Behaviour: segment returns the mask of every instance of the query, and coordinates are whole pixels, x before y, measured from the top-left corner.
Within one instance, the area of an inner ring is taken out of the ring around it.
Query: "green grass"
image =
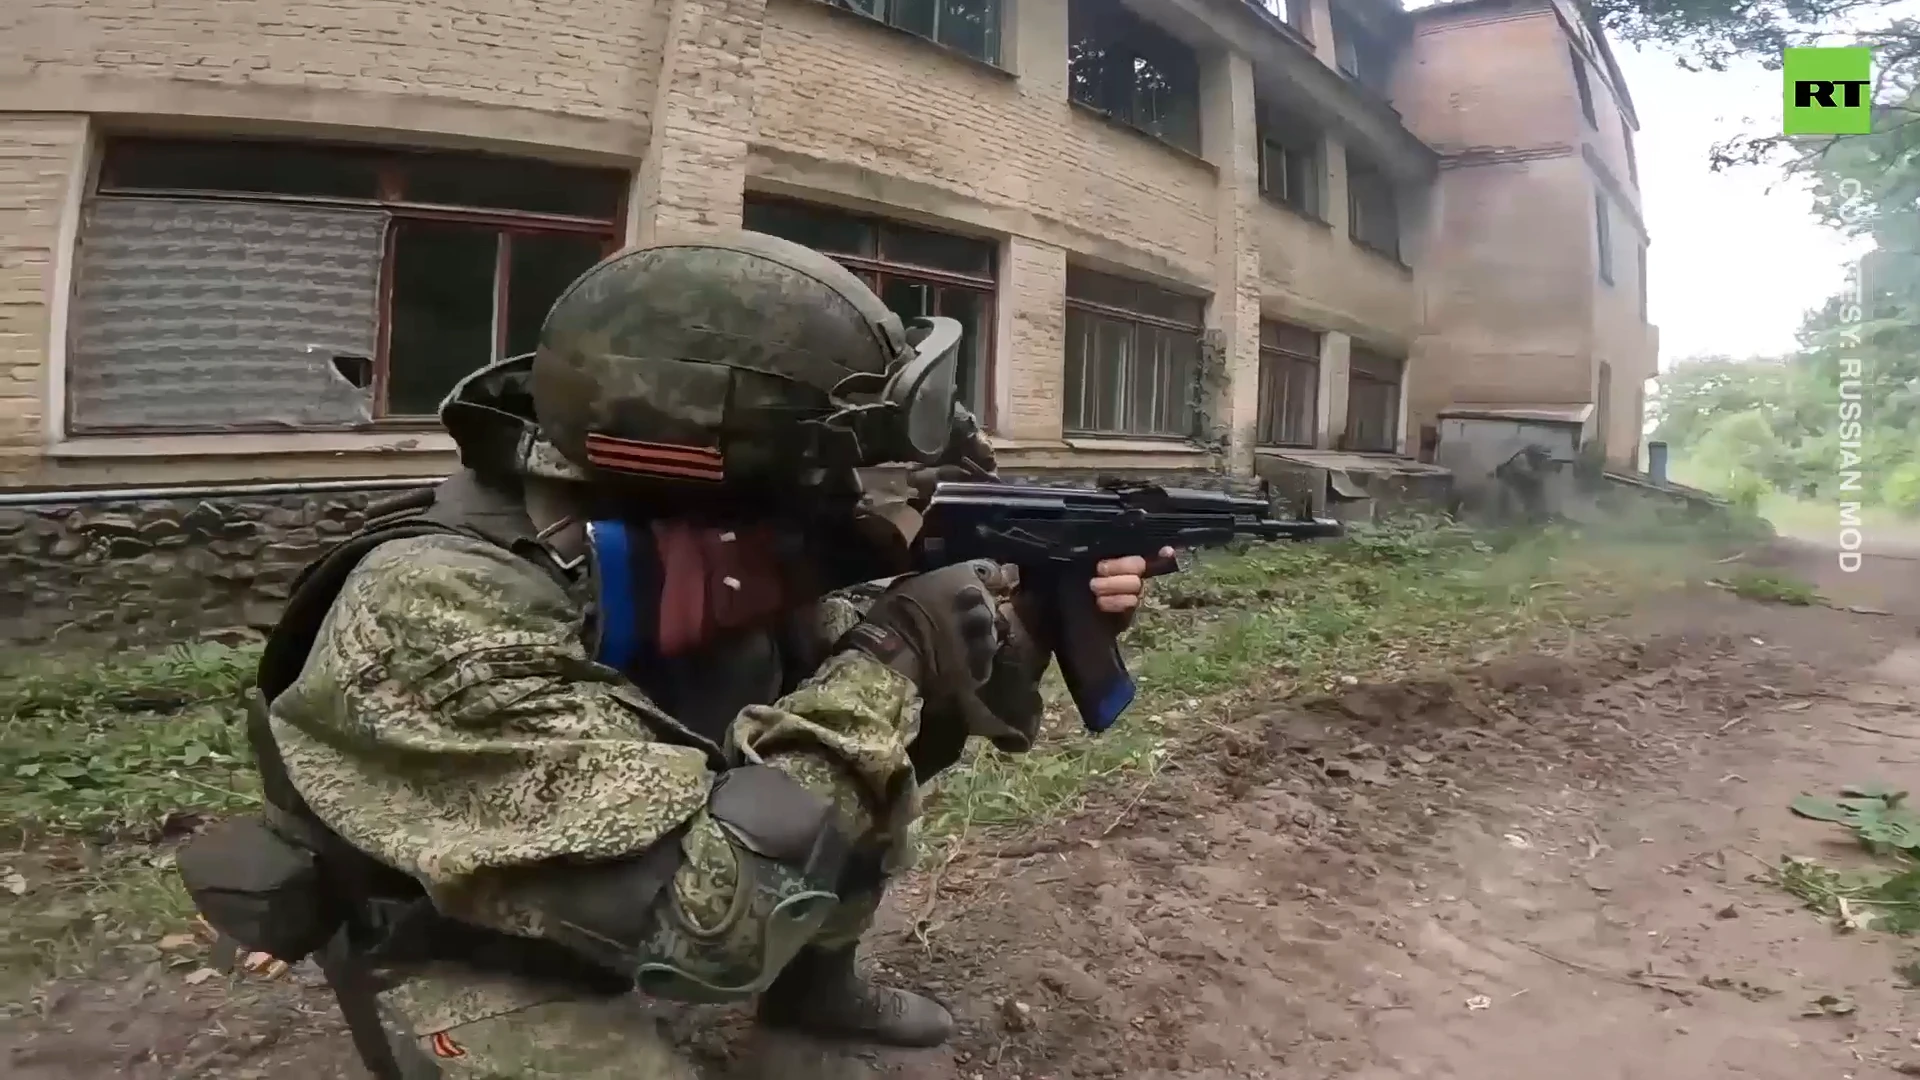
[[[1343,678],[1389,679],[1454,664],[1547,630],[1567,630],[1622,611],[1638,595],[1702,577],[1731,534],[1628,514],[1603,530],[1551,529],[1509,533],[1478,532],[1432,520],[1355,530],[1350,539],[1334,544],[1264,545],[1229,554],[1203,553],[1195,570],[1155,583],[1153,597],[1125,642],[1142,695],[1128,715],[1102,736],[1084,734],[1057,680],[1050,679],[1048,736],[1030,753],[1013,757],[976,742],[959,768],[939,780],[919,832],[924,844],[937,847],[975,830],[1025,826],[1077,810],[1090,793],[1117,781],[1143,783],[1184,740],[1207,737],[1241,705],[1331,688]]]
[[[1794,606],[1810,606],[1824,603],[1824,597],[1810,584],[1793,576],[1775,571],[1744,569],[1714,580],[1713,584],[1723,587],[1743,598],[1758,602],[1784,604]]]
[[[169,838],[200,816],[223,814],[257,804],[256,787],[239,719],[241,690],[253,667],[253,650],[199,644],[148,656],[68,662],[39,658],[0,674],[0,829],[10,853],[0,852],[0,969],[14,985],[0,987],[11,1001],[38,976],[90,967],[107,954],[151,951],[159,936],[183,927],[192,909],[173,872]]]
[[[253,650],[203,644],[121,662],[97,660],[81,665],[22,668],[0,680],[0,820],[21,832],[141,836],[161,829],[176,812],[225,812],[254,802],[254,781],[240,722],[241,692],[255,659]]]
[[[1475,532],[1434,519],[1355,531],[1349,540],[1328,544],[1266,545],[1202,554],[1191,571],[1159,580],[1125,645],[1142,692],[1131,712],[1103,737],[1084,734],[1056,679],[1050,679],[1048,736],[1029,755],[1009,756],[978,745],[934,787],[920,830],[923,843],[946,849],[967,833],[1015,830],[1060,818],[1084,806],[1094,791],[1136,789],[1176,752],[1189,752],[1218,727],[1291,693],[1329,689],[1347,679],[1393,678],[1467,659],[1546,630],[1565,631],[1621,609],[1640,593],[1699,575],[1727,536],[1629,514],[1609,523],[1604,535],[1562,527],[1530,532]],[[191,911],[173,873],[169,843],[190,824],[257,805],[257,781],[248,764],[239,701],[257,655],[250,649],[206,645],[79,664],[42,659],[0,674],[0,810],[10,854],[0,853],[0,969],[22,979],[97,966],[113,955],[148,956],[162,936],[182,930]]]

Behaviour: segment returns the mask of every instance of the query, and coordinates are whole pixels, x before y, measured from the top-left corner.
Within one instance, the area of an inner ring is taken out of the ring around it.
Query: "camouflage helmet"
[[[960,329],[952,320],[917,320],[913,334],[860,279],[830,258],[794,243],[755,232],[734,231],[663,239],[617,253],[582,274],[554,303],[542,328],[528,383],[539,432],[558,454],[591,479],[640,478],[688,483],[788,482],[825,471],[928,458],[945,448],[953,405],[953,361]]]

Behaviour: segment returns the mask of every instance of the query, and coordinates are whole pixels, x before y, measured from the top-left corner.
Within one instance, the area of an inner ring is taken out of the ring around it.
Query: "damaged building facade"
[[[743,225],[807,243],[844,261],[902,315],[951,315],[965,326],[962,389],[1012,470],[1262,473],[1284,464],[1363,478],[1420,473],[1449,409],[1523,407],[1565,417],[1618,468],[1638,463],[1642,385],[1654,373],[1655,333],[1645,320],[1645,236],[1633,162],[1634,108],[1605,41],[1563,0],[1467,0],[1407,13],[1393,0],[349,0],[326,5],[50,0],[25,8],[0,50],[0,582],[0,618],[16,640],[68,623],[107,631],[142,614],[189,620],[269,609],[300,559],[356,523],[370,494],[450,471],[453,449],[431,417],[445,390],[477,366],[530,349],[547,306],[570,279],[607,253],[669,229]]]

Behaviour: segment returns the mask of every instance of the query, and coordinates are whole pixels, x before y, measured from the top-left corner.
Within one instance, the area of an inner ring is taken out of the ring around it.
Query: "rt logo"
[[[1782,132],[1787,135],[1870,134],[1872,115],[1871,84],[1872,49],[1866,47],[1843,48],[1791,48],[1784,50],[1783,69],[1785,88]]]

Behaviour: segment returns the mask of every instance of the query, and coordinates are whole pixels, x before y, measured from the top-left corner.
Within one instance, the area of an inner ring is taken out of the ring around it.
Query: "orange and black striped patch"
[[[436,1057],[446,1059],[466,1057],[467,1052],[445,1033],[436,1033],[429,1037],[429,1042],[433,1053]]]
[[[717,448],[654,443],[590,434],[585,441],[585,451],[589,465],[610,471],[681,479],[720,482],[725,479],[724,456]]]

